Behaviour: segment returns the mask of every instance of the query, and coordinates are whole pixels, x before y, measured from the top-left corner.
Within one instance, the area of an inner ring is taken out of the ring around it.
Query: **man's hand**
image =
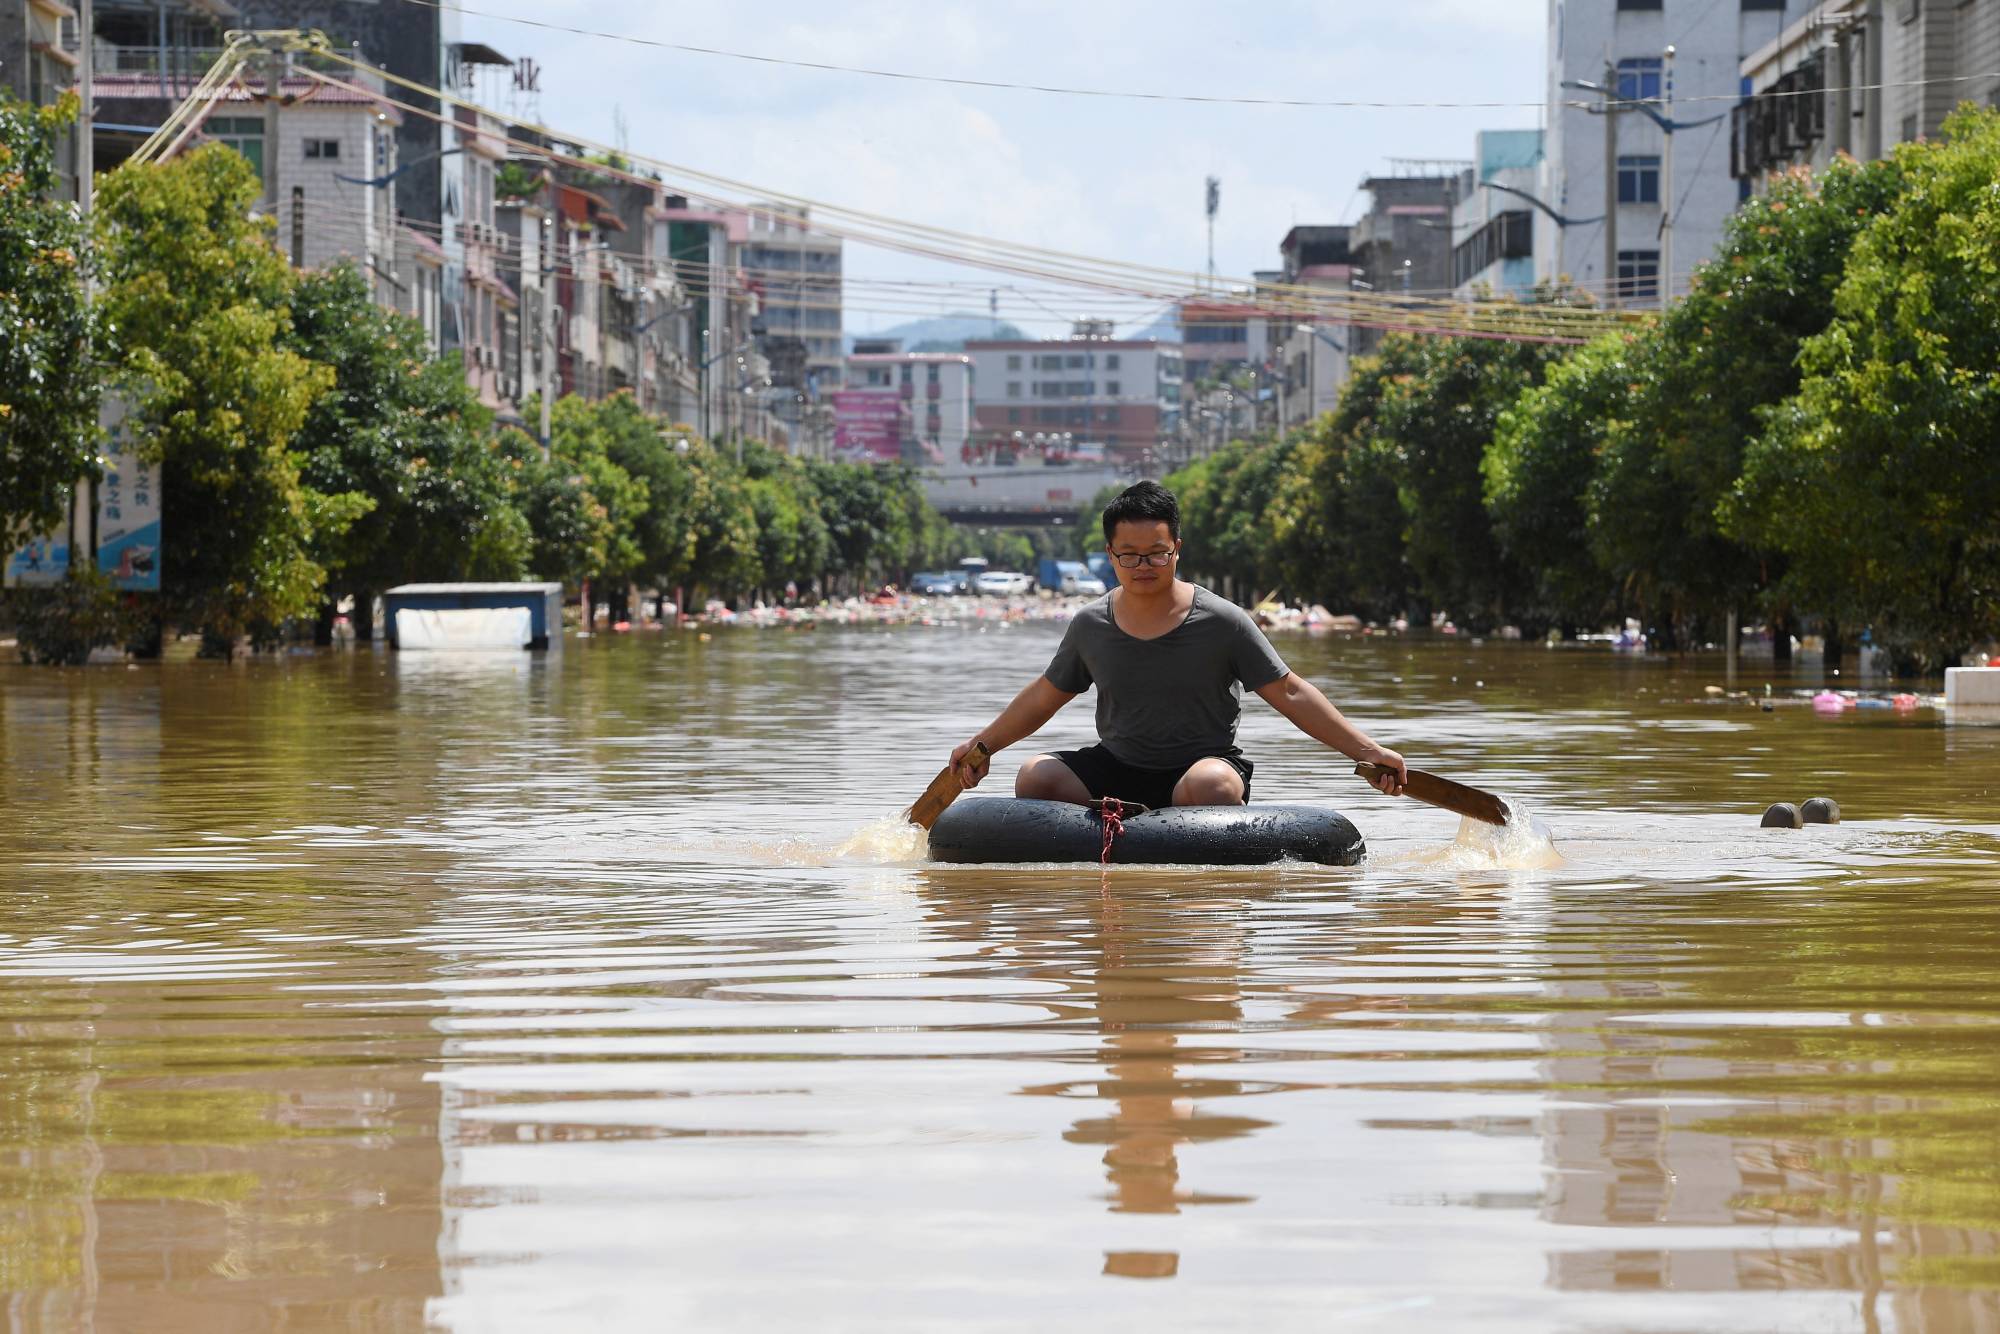
[[[1369,745],[1354,757],[1358,762],[1374,763],[1383,771],[1370,780],[1377,789],[1388,795],[1401,795],[1407,785],[1408,770],[1406,761],[1399,753],[1377,745]]]
[[[972,756],[973,746],[981,742],[981,738],[975,737],[955,747],[950,756],[950,767],[957,773],[963,789],[974,788],[983,778],[988,770],[990,756],[976,759]]]

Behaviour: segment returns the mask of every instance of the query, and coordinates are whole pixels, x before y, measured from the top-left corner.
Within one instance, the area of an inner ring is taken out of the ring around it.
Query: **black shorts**
[[[1135,802],[1152,809],[1171,807],[1174,788],[1194,762],[1176,769],[1158,770],[1129,765],[1117,759],[1102,743],[1079,750],[1053,752],[1055,757],[1072,770],[1093,798],[1114,797],[1126,802]],[[1253,764],[1233,748],[1208,758],[1221,759],[1236,769],[1243,779],[1245,802],[1249,800]]]

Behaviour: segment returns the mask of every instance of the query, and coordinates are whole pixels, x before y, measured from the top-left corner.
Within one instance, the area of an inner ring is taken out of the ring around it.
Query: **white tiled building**
[[[2000,106],[2000,8],[1991,3],[1914,3],[1910,0],[1824,0],[1787,25],[1778,36],[1747,54],[1740,71],[1749,98],[1733,114],[1731,161],[1734,174],[1754,190],[1775,171],[1799,164],[1822,169],[1840,152],[1868,161],[1886,155],[1895,145],[1936,134],[1948,114],[1962,101]]]
[[[1740,93],[1739,68],[1745,56],[1769,43],[1812,6],[1809,0],[1548,0],[1545,152],[1540,195],[1554,213],[1534,213],[1536,274],[1543,282],[1563,278],[1629,305],[1659,305],[1662,292],[1685,293],[1692,268],[1715,252],[1724,222],[1746,193],[1730,173],[1731,110]],[[1591,112],[1606,101],[1603,90],[1628,103],[1639,103],[1680,126],[1670,153],[1663,127],[1645,109],[1629,109],[1611,117]],[[1671,199],[1671,239],[1663,235],[1661,223]],[[1612,227],[1603,222],[1609,198]]]

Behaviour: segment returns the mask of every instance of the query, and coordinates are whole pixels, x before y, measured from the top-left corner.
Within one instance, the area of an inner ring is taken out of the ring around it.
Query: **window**
[[[204,126],[209,135],[246,158],[258,172],[261,179],[264,175],[264,141],[265,121],[263,117],[211,117]]]
[[[1617,197],[1620,204],[1658,204],[1660,199],[1660,180],[1661,158],[1655,154],[1618,157]]]
[[[1111,370],[1116,370],[1120,369],[1120,354],[1112,353],[1106,355],[1105,364],[1106,369]]]
[[[935,363],[931,363],[926,366],[927,373],[926,378],[928,384],[937,385],[940,381],[940,367]]]
[[[305,159],[335,160],[339,158],[340,141],[335,139],[306,138],[303,143]]]
[[[1018,425],[1022,419],[1022,410],[1017,408],[1010,408],[1007,412],[1007,420],[1010,425]]]
[[[1022,386],[1020,381],[1011,381],[1007,383],[1006,396],[1009,398],[1017,398],[1021,397]]]
[[[1653,299],[1659,296],[1659,251],[1655,250],[1618,251],[1617,291],[1622,300]]]
[[[1084,366],[1084,358],[1080,355],[1072,354],[1067,357],[1067,368],[1080,369]]]
[[[1121,397],[1121,382],[1116,380],[1107,381],[1106,388],[1107,395],[1113,398]]]
[[[1626,100],[1657,100],[1662,97],[1663,61],[1661,57],[1636,57],[1619,60],[1616,72],[1617,97]]]
[[[1755,11],[1773,11],[1782,12],[1785,7],[1785,0],[1742,0],[1741,9],[1746,12]]]
[[[1006,369],[1010,371],[1019,371],[1021,368],[1021,357],[1017,354],[1011,354],[1006,357]]]
[[[1662,0],[1617,0],[1616,9],[1620,11],[1658,11],[1663,9]]]

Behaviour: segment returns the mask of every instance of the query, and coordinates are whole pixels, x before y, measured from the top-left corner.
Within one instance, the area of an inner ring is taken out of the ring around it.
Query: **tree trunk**
[[[1827,618],[1823,625],[1823,666],[1829,672],[1835,674],[1839,673],[1845,653],[1845,644],[1841,628],[1837,622]]]
[[[1789,667],[1793,661],[1791,623],[1788,615],[1774,614],[1769,619],[1772,641],[1774,666]]]

